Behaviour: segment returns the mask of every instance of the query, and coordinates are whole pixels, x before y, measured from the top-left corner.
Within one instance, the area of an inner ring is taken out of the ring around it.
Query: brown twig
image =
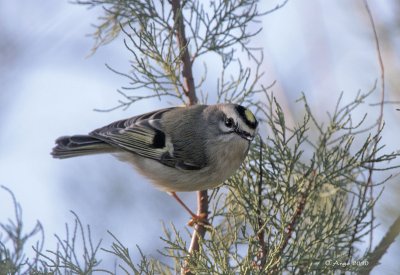
[[[368,264],[364,266],[364,267],[360,272],[359,274],[370,274],[371,270],[380,263],[379,262],[379,261],[387,251],[390,246],[394,241],[396,237],[400,234],[400,217],[399,215],[387,232],[385,236],[374,250],[373,252],[369,254],[367,260],[368,260]]]
[[[260,153],[259,162],[259,169],[260,177],[258,183],[258,202],[257,209],[258,225],[258,229],[257,236],[260,248],[260,249],[259,253],[256,265],[257,264],[259,268],[259,270],[262,270],[265,265],[266,261],[266,255],[265,234],[265,230],[261,227],[263,227],[263,221],[261,217],[262,198],[262,194],[263,188],[262,189],[263,181],[263,173],[262,160],[263,162],[262,156],[263,142],[261,138],[260,140],[260,148],[259,155]]]
[[[302,192],[299,199],[297,207],[293,216],[290,222],[287,226],[286,229],[286,233],[283,242],[280,247],[279,250],[278,255],[281,255],[286,247],[289,241],[290,240],[294,230],[303,212],[307,197],[308,193],[309,192]]]
[[[360,272],[359,274],[369,274],[373,268],[379,264],[379,260],[381,259],[388,249],[390,245],[394,242],[395,238],[400,234],[400,216],[397,217],[397,218],[390,227],[388,231],[385,236],[374,250],[373,252],[369,254],[367,260],[368,260],[368,264],[364,266],[364,267]]]
[[[192,253],[195,251],[199,251],[199,237],[204,237],[206,230],[204,225],[199,223],[195,225],[195,228],[192,236],[191,243],[189,248],[189,252]],[[205,219],[207,219],[208,209],[208,197],[207,190],[202,190],[204,191],[198,191],[197,194],[198,206],[197,215],[199,215],[206,214]]]
[[[381,75],[381,92],[380,109],[380,113],[377,122],[377,132],[374,143],[372,151],[375,156],[379,141],[380,140],[379,133],[381,131],[383,124],[383,116],[385,92],[385,77],[383,60],[382,58],[379,41],[376,28],[372,14],[368,4],[367,0],[364,0],[364,3],[374,36],[375,43]],[[372,179],[375,163],[373,161],[368,170],[367,186],[365,188],[361,198],[362,205],[365,201],[368,189],[370,192],[370,197],[373,201],[373,188]],[[351,261],[353,249],[353,244],[356,238],[358,227],[361,222],[360,215],[357,216],[355,223],[354,231],[351,237],[349,250],[348,255],[349,261]],[[372,246],[373,240],[374,218],[374,209],[372,206],[371,211],[370,239],[369,246],[369,252]],[[362,210],[362,206],[359,209],[359,215]]]
[[[384,66],[381,53],[377,32],[373,17],[367,1],[368,0],[364,0],[364,4],[367,11],[371,26],[373,31],[376,49],[379,64],[381,73],[381,96],[380,113],[378,119],[377,132],[379,133],[383,124],[383,112],[384,108],[385,88],[385,81]],[[369,171],[368,181],[368,185],[370,188],[370,197],[373,198],[372,176],[373,172],[374,164],[373,162]],[[370,245],[369,249],[370,251],[373,241],[373,234],[372,234],[374,226],[374,207],[371,210],[371,224]],[[378,144],[379,138],[377,135],[373,150],[376,151]]]
[[[309,195],[310,190],[316,177],[316,171],[312,169],[313,164],[303,177],[306,181],[310,173],[312,173],[312,177],[306,184],[303,188],[303,190],[300,194],[297,206],[295,211],[290,221],[287,225],[285,230],[285,234],[283,240],[278,249],[277,255],[278,259],[275,263],[273,268],[271,274],[278,274],[280,259],[292,236],[296,226],[298,223],[303,213],[307,199]]]
[[[207,220],[208,216],[208,197],[207,190],[202,190],[204,191],[198,191],[197,194],[198,207],[197,214],[198,216],[202,216],[202,218],[204,222],[203,223],[199,223],[194,225],[194,230],[192,236],[191,243],[189,248],[189,252],[192,256],[192,254],[197,252],[201,249],[200,248],[199,242],[201,238],[204,238],[206,231],[205,224],[209,223],[208,222]],[[193,274],[188,267],[188,261],[185,261],[185,262],[182,268],[181,273],[183,275],[191,275]]]
[[[180,58],[182,62],[183,89],[185,94],[189,100],[189,105],[195,105],[198,101],[195,90],[195,86],[192,69],[192,61],[190,57],[188,46],[188,42],[185,33],[185,28],[183,18],[182,9],[181,5],[180,0],[171,0],[170,2],[172,6],[174,21],[174,28],[175,30],[180,52]]]
[[[188,42],[186,36],[181,4],[180,0],[169,0],[172,7],[174,22],[174,28],[178,43],[182,65],[183,89],[185,94],[189,100],[189,105],[194,105],[198,103],[198,100],[196,95],[195,86],[192,69],[192,61],[189,53]],[[198,206],[197,215],[204,217],[205,223],[196,224],[192,236],[189,252],[191,254],[198,252],[200,248],[199,243],[200,238],[204,238],[206,231],[204,224],[207,224],[208,204],[208,197],[207,190],[197,191],[197,196]],[[191,274],[190,270],[186,267],[187,263],[186,261],[182,270],[182,274]]]

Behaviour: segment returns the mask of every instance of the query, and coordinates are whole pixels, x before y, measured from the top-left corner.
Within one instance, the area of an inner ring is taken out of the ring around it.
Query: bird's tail
[[[52,150],[51,154],[54,158],[58,158],[60,159],[80,156],[93,154],[108,153],[116,151],[116,149],[110,145],[100,140],[90,136],[86,135],[76,135],[72,136],[62,136],[56,140],[56,145]]]

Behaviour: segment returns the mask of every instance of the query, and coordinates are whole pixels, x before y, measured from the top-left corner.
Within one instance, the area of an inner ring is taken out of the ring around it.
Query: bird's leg
[[[198,215],[197,215],[190,210],[183,201],[179,198],[175,192],[169,192],[170,195],[174,197],[181,206],[190,214],[192,218],[191,219],[188,223],[189,226],[192,226],[196,224],[208,224],[207,219],[207,213],[201,213]]]

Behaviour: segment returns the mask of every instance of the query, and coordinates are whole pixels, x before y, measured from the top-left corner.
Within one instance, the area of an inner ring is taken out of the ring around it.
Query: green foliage
[[[29,271],[41,269],[43,270],[40,266],[39,256],[36,252],[34,257],[30,258],[26,255],[26,246],[29,241],[37,235],[40,234],[40,239],[35,243],[35,248],[38,252],[42,250],[44,242],[44,235],[42,226],[40,222],[37,222],[33,229],[27,233],[24,232],[22,217],[22,209],[20,205],[17,201],[11,190],[3,186],[0,187],[10,194],[13,201],[15,220],[9,219],[6,223],[0,222],[0,274],[25,274]]]
[[[263,274],[276,272],[329,274],[337,270],[358,272],[368,261],[367,255],[372,249],[360,249],[357,244],[365,241],[365,236],[373,233],[371,212],[378,197],[371,196],[366,191],[385,182],[368,185],[368,176],[372,168],[377,172],[398,167],[391,167],[386,164],[399,155],[395,152],[387,154],[382,152],[383,146],[374,146],[379,141],[380,131],[373,135],[368,133],[371,127],[362,128],[365,118],[358,122],[353,121],[352,114],[372,91],[365,94],[358,94],[354,101],[343,106],[339,100],[326,126],[318,122],[311,111],[304,96],[299,101],[306,111],[302,120],[294,127],[287,127],[284,113],[274,97],[268,95],[266,107],[263,112],[268,130],[268,138],[259,137],[251,148],[248,158],[242,169],[226,183],[229,188],[227,193],[225,188],[214,190],[210,198],[212,208],[207,238],[201,240],[201,250],[189,255],[183,235],[172,225],[165,228],[165,248],[159,252],[166,257],[173,259],[174,266],[146,257],[139,249],[141,257],[139,261],[132,258],[128,248],[109,232],[114,241],[110,248],[102,250],[115,256],[119,263],[118,268],[128,274],[175,274],[180,272],[183,261],[192,272],[202,274]],[[113,274],[117,272],[99,268],[98,252],[101,242],[94,246],[91,238],[89,226],[85,231],[76,214],[73,230],[66,226],[66,238],[57,236],[58,250],[44,253],[36,249],[36,256],[32,263],[22,255],[23,244],[41,230],[40,226],[27,235],[22,234],[22,220],[20,208],[13,197],[16,210],[16,223],[10,221],[10,225],[0,224],[14,244],[14,252],[7,249],[2,241],[0,255],[2,267],[14,271],[29,267],[41,274],[89,274],[95,270]],[[341,263],[333,266],[334,261]],[[315,136],[314,128],[318,129]]]
[[[189,256],[189,269],[194,273],[233,274],[269,274],[275,272],[329,274],[337,270],[356,272],[362,269],[368,262],[366,255],[371,249],[360,249],[359,243],[366,241],[365,236],[373,233],[371,212],[378,197],[369,196],[369,189],[379,186],[384,182],[369,185],[367,181],[371,169],[378,171],[398,168],[389,166],[387,163],[399,155],[395,152],[387,154],[382,152],[383,146],[374,148],[380,133],[363,135],[371,128],[362,128],[364,119],[359,122],[352,121],[352,113],[372,91],[366,94],[359,94],[354,101],[341,107],[340,101],[324,128],[314,117],[303,96],[299,101],[304,104],[306,112],[302,121],[292,128],[286,126],[285,117],[280,106],[273,97],[268,97],[268,110],[264,112],[269,130],[268,138],[259,138],[252,147],[245,165],[235,176],[228,180],[229,192],[215,191],[210,201],[213,205],[209,238],[202,241],[202,249],[199,253]],[[185,255],[185,244],[168,235],[169,248],[178,259]],[[313,142],[310,138],[314,133],[311,128],[318,128],[319,134]],[[372,162],[379,166],[371,167]]]
[[[238,0],[232,1],[182,1],[181,8],[187,43],[183,49],[179,45],[177,37],[178,22],[174,18],[173,10],[169,1],[153,1],[93,0],[76,2],[91,7],[100,6],[104,8],[105,14],[99,19],[99,23],[94,34],[95,42],[94,50],[111,41],[122,31],[125,37],[125,45],[131,54],[131,69],[129,73],[121,72],[108,66],[113,72],[125,77],[130,83],[118,90],[122,97],[118,105],[105,111],[113,110],[120,107],[127,108],[136,101],[145,99],[169,97],[185,103],[186,97],[182,91],[183,79],[181,70],[182,62],[181,58],[185,50],[189,50],[191,66],[203,61],[203,73],[198,72],[194,79],[197,92],[200,96],[203,103],[207,102],[209,95],[218,97],[217,101],[245,102],[249,105],[257,103],[254,99],[256,94],[263,90],[255,86],[264,73],[260,72],[262,58],[260,49],[249,47],[250,38],[258,34],[261,29],[258,25],[262,16],[283,6],[286,2],[270,11],[260,12],[258,8],[258,1],[253,0],[249,1]],[[215,53],[219,58],[222,69],[217,81],[216,94],[203,91],[202,86],[207,78],[207,66],[205,60],[209,58],[215,59]],[[243,65],[240,58],[244,51],[255,65],[255,70]]]
[[[85,230],[81,222],[76,214],[72,212],[75,218],[72,231],[70,230],[70,226],[66,223],[66,233],[64,238],[56,234],[55,237],[57,240],[57,248],[55,251],[47,250],[46,253],[38,252],[42,264],[50,270],[52,274],[90,274],[95,271],[97,271],[97,267],[101,262],[97,260],[96,255],[100,247],[101,241],[98,242],[96,246],[93,245],[90,228],[88,225],[85,232]]]

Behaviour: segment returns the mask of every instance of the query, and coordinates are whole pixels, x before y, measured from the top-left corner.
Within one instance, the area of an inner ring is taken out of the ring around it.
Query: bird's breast
[[[244,160],[247,154],[249,147],[249,142],[241,138],[237,139],[233,139],[222,146],[215,146],[214,151],[209,153],[213,156],[211,161],[210,166],[215,168],[213,169],[218,181],[222,182],[221,183],[234,174],[240,166]]]

